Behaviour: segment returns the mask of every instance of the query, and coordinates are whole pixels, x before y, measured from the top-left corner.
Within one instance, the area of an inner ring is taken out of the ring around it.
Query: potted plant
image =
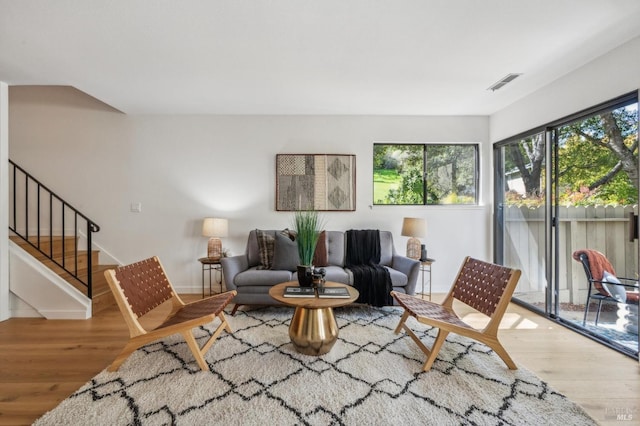
[[[298,279],[300,286],[312,286],[313,261],[315,250],[322,226],[322,222],[316,210],[300,210],[295,212],[294,221],[294,229],[296,233],[296,240],[300,264],[297,269]]]

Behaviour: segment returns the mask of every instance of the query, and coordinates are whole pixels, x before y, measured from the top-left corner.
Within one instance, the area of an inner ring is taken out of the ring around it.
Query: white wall
[[[491,116],[490,125],[491,142],[496,142],[564,117],[633,91],[640,89],[640,36],[626,43],[534,93]]]
[[[327,229],[338,230],[376,228],[393,231],[397,251],[404,254],[407,238],[399,236],[403,216],[426,217],[430,232],[425,241],[430,256],[436,259],[433,274],[435,289],[442,292],[448,289],[465,254],[489,260],[491,255],[488,117],[286,116],[127,116],[74,89],[62,87],[10,87],[10,157],[98,223],[103,229],[94,237],[96,242],[124,264],[158,254],[175,286],[184,290],[201,291],[201,270],[197,258],[206,254],[206,238],[201,236],[201,220],[207,216],[228,217],[230,234],[222,243],[236,255],[244,252],[248,231],[253,228],[283,228],[291,225],[292,213],[275,211],[275,158],[277,153],[332,153],[355,154],[357,162],[357,211],[324,213]],[[370,206],[372,202],[372,167],[373,143],[381,141],[402,142],[476,142],[482,144],[481,191],[482,207],[422,207]],[[142,203],[142,213],[130,213],[130,204]]]
[[[201,283],[200,266],[195,259],[205,254],[206,238],[200,235],[201,219],[206,216],[228,217],[230,221],[230,236],[222,242],[236,254],[243,252],[248,231],[254,227],[273,228],[291,226],[291,213],[275,212],[275,155],[279,153],[341,153],[357,155],[357,207],[355,212],[326,213],[327,229],[375,228],[393,231],[397,250],[404,254],[406,238],[399,236],[402,216],[422,216],[429,221],[429,235],[425,240],[430,256],[435,257],[434,276],[435,291],[447,290],[464,254],[491,260],[491,141],[497,141],[602,102],[640,87],[640,38],[636,38],[574,72],[489,117],[297,116],[127,116],[72,88],[58,87],[11,87],[9,107],[9,155],[103,227],[94,239],[124,264],[152,255],[160,256],[174,284],[184,290],[199,291]],[[372,197],[372,151],[374,142],[479,142],[481,146],[481,207],[420,207],[370,206]],[[132,202],[142,202],[142,213],[129,212]]]
[[[0,321],[4,320],[10,317],[9,304],[9,267],[8,244],[8,195],[7,176],[8,164],[8,119],[9,115],[8,108],[8,86],[5,82],[0,82]]]

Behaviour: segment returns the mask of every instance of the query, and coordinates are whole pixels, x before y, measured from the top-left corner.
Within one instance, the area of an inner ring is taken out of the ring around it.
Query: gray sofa
[[[266,304],[280,304],[269,296],[268,292],[271,286],[284,282],[297,280],[297,275],[294,271],[278,269],[259,269],[261,260],[256,230],[251,230],[249,234],[245,254],[236,256],[222,258],[221,263],[227,290],[236,290],[234,313],[240,305]],[[380,264],[389,269],[393,290],[414,295],[420,268],[419,261],[396,254],[391,232],[387,231],[380,231],[381,256]],[[339,231],[325,231],[326,235],[327,260],[328,266],[323,266],[326,271],[326,280],[345,284],[353,285],[353,278],[351,272],[344,268],[346,255],[346,247],[345,232]],[[281,231],[270,230],[262,232],[268,233],[274,236]]]

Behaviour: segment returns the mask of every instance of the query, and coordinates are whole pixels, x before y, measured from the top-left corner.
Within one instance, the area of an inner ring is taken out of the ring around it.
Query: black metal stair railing
[[[82,285],[86,287],[88,297],[92,299],[92,234],[100,230],[99,226],[44,185],[21,167],[9,160],[10,199],[9,222],[9,228],[12,232],[68,273]],[[79,261],[82,249],[79,245],[79,231],[86,229],[86,278],[81,272]],[[62,252],[58,257],[54,252],[54,238],[61,238]],[[68,248],[69,243],[74,246]]]

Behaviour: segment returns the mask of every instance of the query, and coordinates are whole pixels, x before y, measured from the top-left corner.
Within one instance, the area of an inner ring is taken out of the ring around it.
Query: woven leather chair
[[[499,325],[520,277],[522,271],[466,257],[460,269],[453,285],[442,304],[435,303],[416,297],[393,291],[392,295],[405,311],[395,331],[397,335],[403,328],[407,333],[427,356],[422,371],[428,371],[432,366],[447,336],[451,332],[477,340],[485,344],[495,351],[510,369],[517,369],[517,367],[497,338]],[[488,323],[482,330],[476,329],[464,322],[455,312],[453,308],[454,299],[460,301],[491,318]],[[406,323],[409,317],[413,317],[419,322],[439,329],[437,336],[431,348],[427,347]]]
[[[209,367],[204,358],[205,354],[224,329],[230,333],[231,329],[224,315],[223,310],[235,295],[236,291],[230,291],[187,304],[182,301],[170,283],[158,258],[154,257],[131,264],[105,271],[107,281],[130,331],[130,339],[125,347],[108,368],[108,371],[116,371],[129,355],[142,346],[151,342],[176,333],[181,333],[202,371],[208,371]],[[146,330],[138,320],[167,301],[171,301],[172,310],[161,324],[150,330]],[[191,329],[213,322],[217,317],[221,322],[207,342],[200,349]]]

